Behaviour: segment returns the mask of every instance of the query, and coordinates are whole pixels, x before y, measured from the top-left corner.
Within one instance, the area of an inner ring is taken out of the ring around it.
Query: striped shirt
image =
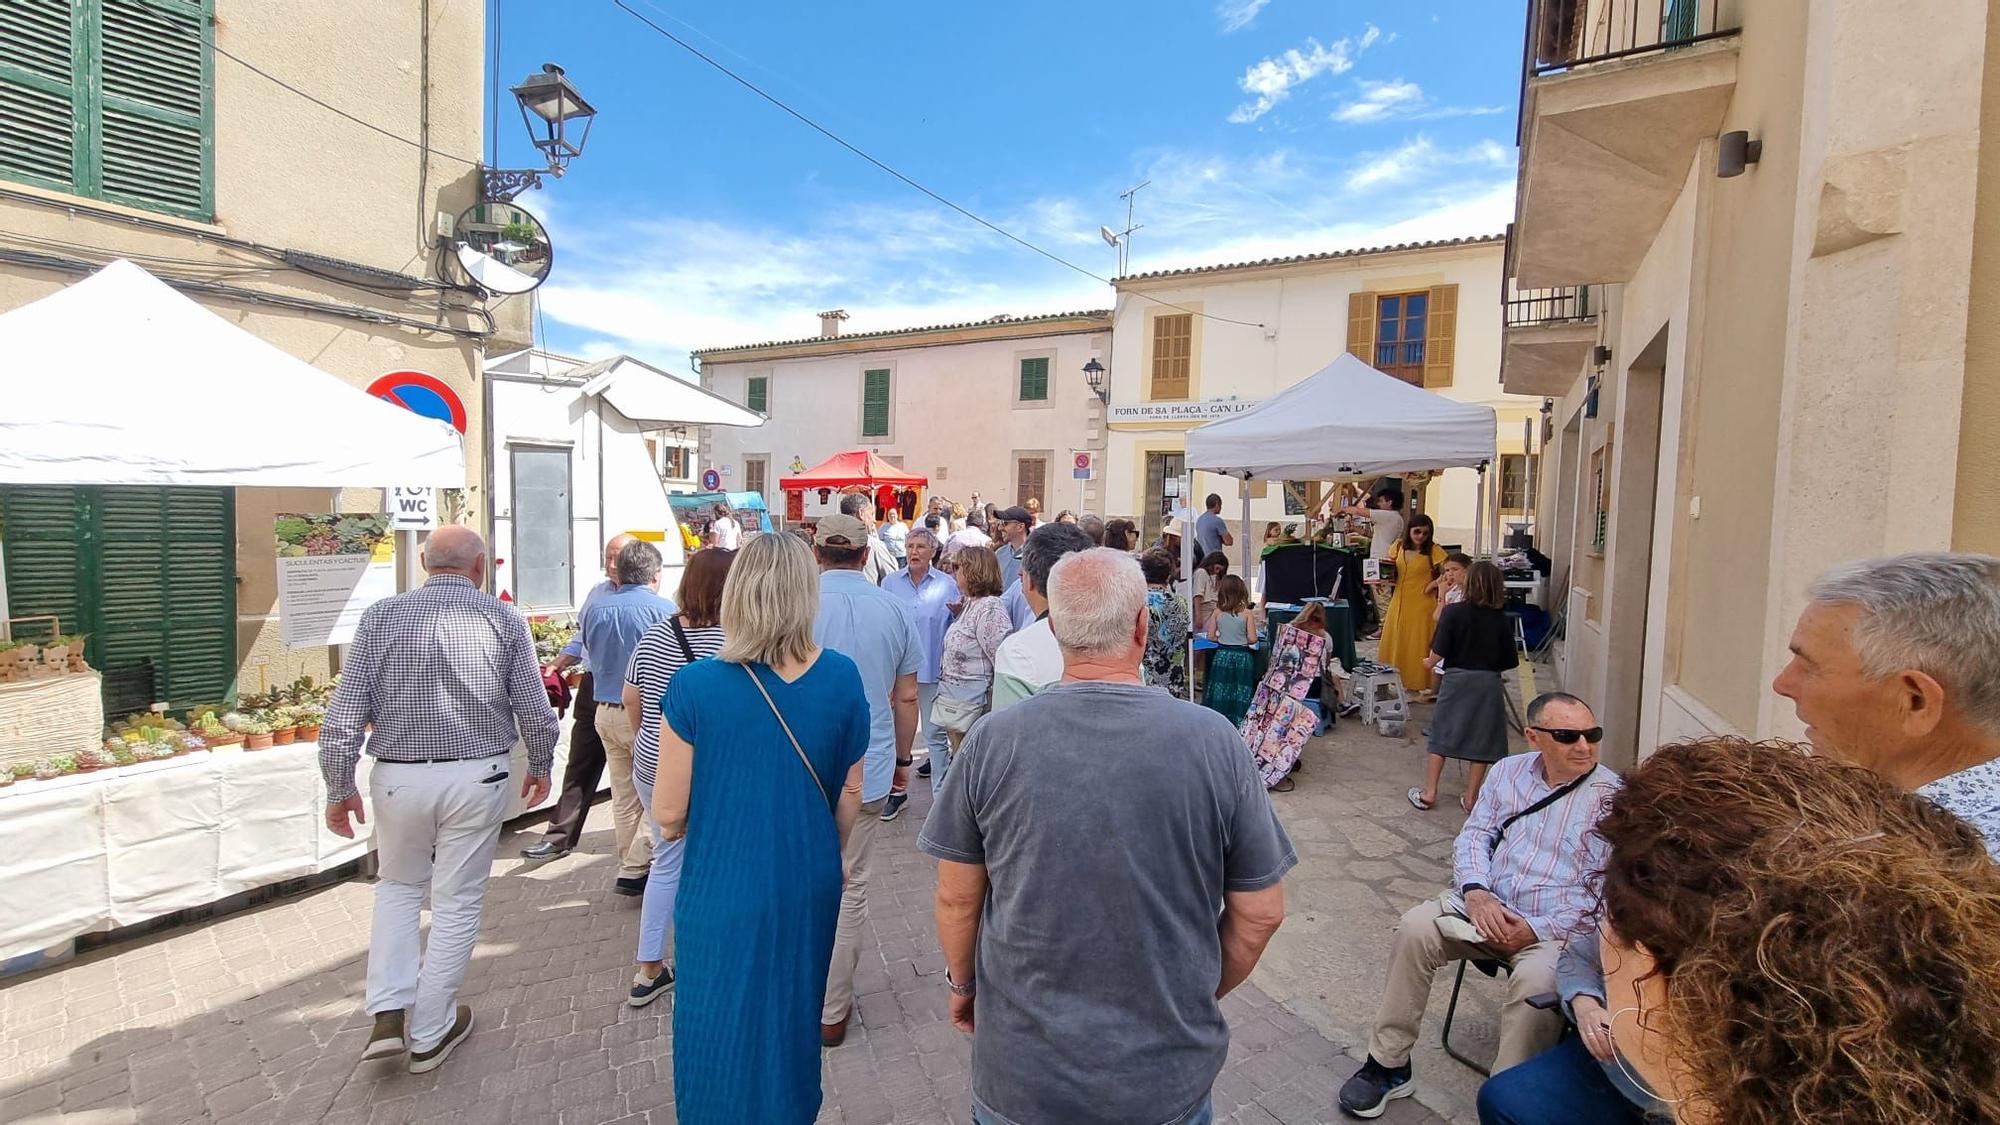
[[[378,760],[411,762],[477,759],[509,754],[518,738],[526,743],[529,776],[549,777],[560,722],[549,704],[527,624],[515,610],[458,575],[436,575],[418,589],[383,600],[367,609],[343,658],[340,681],[320,732],[320,762],[330,803],[357,795],[354,775],[367,727],[366,751]]]
[[[672,677],[689,663],[669,619],[652,625],[635,646],[624,679],[637,689],[642,709],[640,724],[633,747],[633,770],[635,778],[648,786],[656,784],[662,700]],[[723,646],[725,636],[722,627],[718,626],[684,628],[689,647],[697,661],[715,656]]]
[[[1623,780],[1600,764],[1584,782],[1560,800],[1514,823],[1494,849],[1493,841],[1504,821],[1555,791],[1543,776],[1539,752],[1512,756],[1494,765],[1454,846],[1455,887],[1478,883],[1527,921],[1541,940],[1563,939],[1583,926],[1595,910],[1596,898],[1588,880],[1604,866],[1610,846],[1594,829]]]

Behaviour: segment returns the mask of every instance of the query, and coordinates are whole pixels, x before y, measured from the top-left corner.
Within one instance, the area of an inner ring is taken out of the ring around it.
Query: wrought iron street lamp
[[[543,173],[559,177],[564,174],[568,162],[581,154],[596,112],[567,79],[561,67],[550,62],[512,88],[532,143],[548,162],[545,169],[481,169],[482,197],[488,201],[509,202],[528,188],[541,188]]]
[[[1106,384],[1106,368],[1094,356],[1082,368],[1088,387],[1099,399],[1101,403],[1108,405],[1109,390]]]

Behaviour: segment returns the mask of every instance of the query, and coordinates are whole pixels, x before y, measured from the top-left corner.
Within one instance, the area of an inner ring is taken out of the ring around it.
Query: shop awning
[[[316,487],[465,487],[462,438],[450,426],[377,399],[227,321],[130,262],[120,261],[50,296],[0,316],[0,483]]]
[[[1458,402],[1378,371],[1350,354],[1342,354],[1330,365],[1249,411],[1190,430],[1186,440],[1186,467],[1247,479],[1307,480],[1367,477],[1459,467],[1482,468],[1496,457],[1497,420],[1492,407]]]
[[[579,393],[585,396],[600,395],[617,410],[645,430],[665,429],[675,426],[709,426],[755,427],[763,425],[765,417],[682,378],[678,378],[629,356],[619,355],[578,368],[570,374],[587,380]]]
[[[760,492],[707,492],[670,494],[668,498],[671,506],[677,510],[698,510],[711,507],[717,503],[725,503],[731,510],[738,511],[747,510],[768,511],[766,503]]]
[[[803,473],[780,479],[780,489],[791,491],[825,488],[887,485],[920,487],[927,485],[927,477],[900,469],[865,450],[852,450],[837,454],[821,464]]]

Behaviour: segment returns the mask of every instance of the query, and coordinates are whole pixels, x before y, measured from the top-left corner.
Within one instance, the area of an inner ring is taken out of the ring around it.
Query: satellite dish
[[[452,241],[453,256],[471,283],[491,293],[505,295],[522,294],[536,289],[547,277],[552,266],[553,248],[545,228],[534,215],[513,203],[483,202],[466,209],[454,222]]]
[[[1107,226],[1100,226],[1100,236],[1106,244],[1115,248],[1119,245],[1119,236]]]

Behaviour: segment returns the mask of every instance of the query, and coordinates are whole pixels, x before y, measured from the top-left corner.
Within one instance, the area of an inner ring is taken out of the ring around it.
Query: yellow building
[[[420,371],[443,381],[467,408],[465,494],[453,501],[466,521],[485,526],[480,365],[488,345],[503,350],[526,343],[526,302],[495,310],[450,273],[439,243],[440,216],[455,216],[479,198],[485,20],[481,4],[338,5],[301,0],[12,0],[0,5],[0,311],[42,298],[118,257],[132,260],[253,334],[361,388],[390,371]],[[240,678],[250,687],[327,669],[326,649],[285,650],[278,644],[272,517],[281,511],[382,511],[378,490],[182,489],[186,502],[168,506],[159,489],[77,489],[10,493],[19,507],[77,511],[75,567],[51,571],[44,555],[17,547],[21,522],[7,528],[3,604],[16,615],[66,605],[65,628],[91,632],[113,712],[161,699],[179,706],[219,698]],[[313,418],[244,417],[215,401],[210,429],[185,435],[188,442],[225,442],[246,427],[311,427]]]
[[[1988,67],[1999,30],[1987,4],[1896,5],[1847,0],[1787,3],[1540,0],[1529,5],[1517,215],[1510,237],[1503,379],[1507,390],[1550,398],[1548,469],[1537,491],[1567,622],[1558,662],[1563,684],[1596,705],[1608,728],[1607,759],[1624,765],[1663,741],[1707,731],[1797,735],[1791,705],[1769,691],[1810,580],[1842,559],[1921,549],[2000,549],[1993,428],[2000,411],[1993,319],[1968,314],[1994,304],[1997,152],[1982,145],[1982,124],[2000,122],[2000,79]]]

